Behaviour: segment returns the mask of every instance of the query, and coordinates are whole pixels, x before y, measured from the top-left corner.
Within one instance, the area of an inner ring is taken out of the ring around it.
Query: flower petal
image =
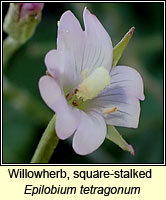
[[[51,50],[46,54],[45,59],[45,64],[50,75],[56,79],[56,82],[57,80],[60,85],[61,75],[62,73],[63,75],[63,67],[62,56],[56,49],[52,49],[54,50]]]
[[[67,102],[65,99],[59,103],[59,106],[56,117],[56,123],[55,127],[56,131],[58,137],[63,140],[71,136],[75,131],[78,126],[78,125],[80,121],[80,111],[74,108],[67,104]]]
[[[62,93],[60,88],[56,81],[51,77],[47,76],[43,76],[40,80],[39,83],[39,87],[41,95],[46,104],[55,112],[56,112],[56,130],[57,136],[61,139],[65,139],[69,137],[73,134],[77,127],[79,122],[80,116],[80,111],[74,108],[73,108],[69,105],[68,104],[63,94]]]
[[[85,31],[86,45],[84,55],[84,61],[83,65],[85,69],[88,68],[90,72],[91,73],[96,67],[100,67],[103,66],[109,70],[110,70],[112,65],[113,49],[111,40],[108,34],[104,28],[95,15],[93,15],[89,12],[87,8],[85,8],[84,11],[83,16],[85,27]]]
[[[118,66],[113,68],[110,75],[111,75],[111,86],[115,87],[116,86],[125,88],[127,94],[129,94],[136,97],[141,100],[144,100],[145,98],[143,88],[143,82],[142,78],[138,72],[134,69],[130,67],[126,66]]]
[[[80,82],[81,74],[82,60],[85,42],[84,40],[84,36],[83,31],[78,20],[77,19],[73,14],[71,11],[66,11],[62,16],[59,23],[58,30],[57,47],[58,51],[59,51],[63,52],[64,70],[65,77],[70,77],[67,79],[72,80],[74,86]]]
[[[55,78],[58,83],[61,87],[62,89],[64,86],[65,91],[68,92],[73,88],[73,84],[72,71],[65,73],[65,53],[64,51],[60,51],[53,49],[48,52],[45,57],[45,63],[48,71],[51,76]]]
[[[143,87],[143,82],[141,77],[139,73],[135,70],[129,67],[125,66],[117,66],[112,69],[111,74],[111,82],[109,87],[108,87],[101,93],[98,96],[94,101],[94,105],[101,109],[103,108],[107,108],[111,106],[115,106],[117,109],[117,111],[110,114],[105,115],[106,122],[109,124],[117,126],[130,127],[136,128],[138,126],[140,111],[140,106],[139,99],[144,100]]]
[[[58,84],[54,79],[49,76],[44,76],[40,78],[39,83],[39,87],[40,93],[43,99],[48,106],[55,112],[56,112],[57,108],[56,102],[57,103],[63,96],[61,90]]]
[[[108,124],[110,124],[115,126],[119,126],[131,128],[136,128],[138,127],[140,112],[140,104],[138,99],[132,98],[130,99],[130,103],[126,101],[128,101],[128,99],[124,96],[122,96],[121,101],[123,102],[118,102],[116,106],[117,106],[117,111],[108,115],[105,117],[107,125]],[[126,104],[128,105],[125,105]]]
[[[73,148],[77,154],[84,155],[90,154],[91,153],[97,149],[103,142],[106,136],[106,124],[103,117],[99,114],[94,112],[87,113],[81,112],[81,120],[79,125],[74,135],[73,140]]]

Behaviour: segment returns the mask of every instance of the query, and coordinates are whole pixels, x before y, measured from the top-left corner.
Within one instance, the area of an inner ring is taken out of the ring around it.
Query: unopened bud
[[[23,43],[27,41],[33,34],[37,26],[41,19],[41,12],[44,6],[44,3],[10,3],[9,9],[4,21],[4,25],[3,27],[5,32],[9,34],[11,37],[21,43]]]
[[[18,3],[20,7],[20,19],[27,16],[33,16],[38,17],[36,16],[40,15],[41,12],[44,6],[44,3]]]

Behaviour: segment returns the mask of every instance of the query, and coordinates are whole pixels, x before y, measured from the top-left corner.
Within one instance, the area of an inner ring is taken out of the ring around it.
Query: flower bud
[[[44,3],[18,3],[20,7],[20,18],[22,18],[26,16],[26,15],[28,16],[32,15],[30,16],[38,16],[41,12],[44,6]]]
[[[33,34],[37,26],[41,19],[41,12],[44,6],[44,3],[10,3],[9,9],[4,21],[4,25],[3,27],[5,32],[9,34],[11,37],[21,43],[23,43],[27,41]]]

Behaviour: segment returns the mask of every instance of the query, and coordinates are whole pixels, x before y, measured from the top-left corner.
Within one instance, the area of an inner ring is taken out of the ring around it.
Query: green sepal
[[[112,66],[116,66],[127,45],[132,36],[135,29],[133,26],[126,34],[118,44],[114,47],[113,52],[113,62]]]
[[[125,141],[118,131],[117,131],[115,127],[111,125],[107,125],[107,134],[106,138],[111,141],[118,145],[119,147],[125,151],[127,151],[131,153],[133,156],[134,154],[134,150],[132,146]]]

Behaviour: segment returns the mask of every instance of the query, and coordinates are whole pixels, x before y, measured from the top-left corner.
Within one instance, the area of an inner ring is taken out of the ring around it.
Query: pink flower
[[[48,52],[45,58],[45,63],[48,71],[48,75],[42,77],[39,82],[39,87],[41,95],[46,104],[56,113],[56,125],[55,127],[57,135],[60,139],[65,139],[73,135],[73,147],[76,153],[83,155],[89,154],[97,149],[103,142],[106,136],[107,130],[107,124],[118,126],[131,127],[135,128],[138,126],[140,111],[140,105],[139,100],[144,100],[143,87],[143,82],[139,73],[130,67],[126,66],[120,66],[112,67],[113,49],[111,39],[97,18],[89,12],[85,7],[83,15],[85,31],[83,31],[78,20],[76,18],[70,11],[65,12],[61,17],[58,28],[57,48]]]

